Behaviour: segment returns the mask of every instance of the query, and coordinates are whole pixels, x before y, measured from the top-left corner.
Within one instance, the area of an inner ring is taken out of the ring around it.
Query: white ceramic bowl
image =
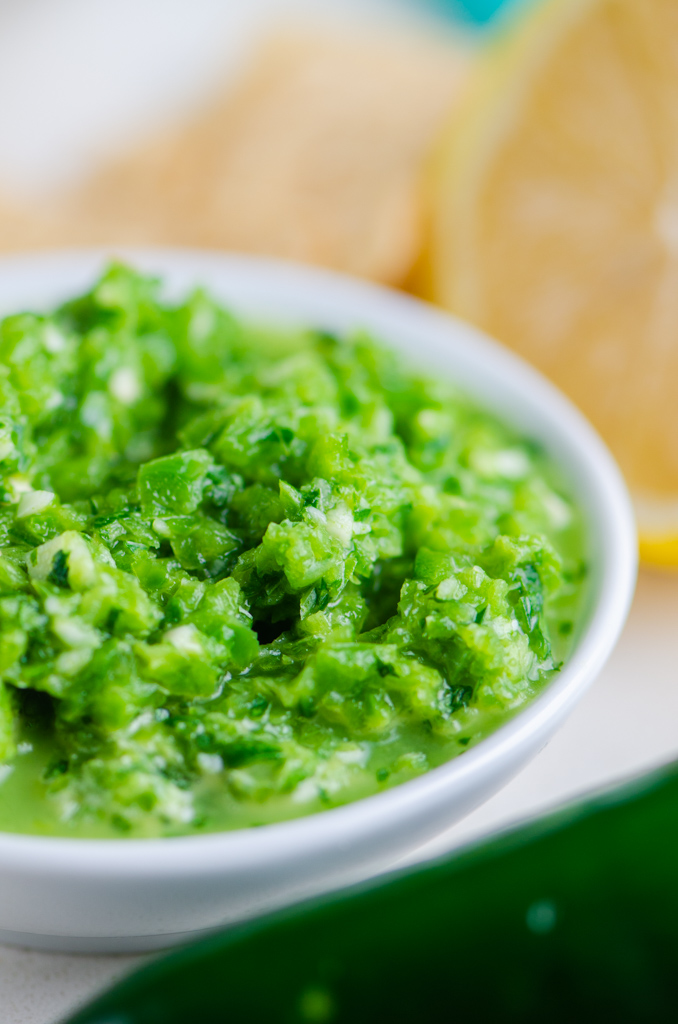
[[[235,311],[260,320],[286,321],[341,331],[362,326],[433,373],[451,377],[485,406],[542,443],[560,466],[586,518],[591,572],[589,605],[574,654],[541,696],[476,748],[417,779],[353,804],[295,821],[228,833],[155,840],[88,840],[0,834],[0,940],[36,947],[78,951],[127,951],[155,948],[183,941],[224,923],[379,872],[477,807],[501,787],[542,748],[596,676],[613,648],[626,616],[636,577],[636,537],[628,496],[616,466],[594,431],[570,402],[532,368],[470,326],[404,295],[318,270],[259,259],[177,250],[116,251],[137,266],[164,275],[171,293],[202,283]],[[77,251],[0,260],[0,314],[27,307],[44,308],[89,286],[109,254]]]

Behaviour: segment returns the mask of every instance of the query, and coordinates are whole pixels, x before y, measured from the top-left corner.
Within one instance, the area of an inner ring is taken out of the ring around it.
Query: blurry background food
[[[678,402],[673,399],[678,365],[678,9],[676,0],[312,0],[97,0],[0,0],[0,252],[68,245],[176,244],[236,250],[302,260],[415,290],[482,326],[541,368],[573,397],[610,443],[634,492],[645,560],[678,567]],[[471,20],[486,22],[502,8],[488,33],[470,33]]]
[[[524,355],[564,388],[596,425],[612,447],[635,497],[644,557],[653,562],[678,565],[678,111],[678,4],[671,0],[547,0],[534,8],[485,56],[460,109],[441,144],[432,177],[430,233],[419,285],[431,298],[474,321]]]
[[[405,18],[383,29],[367,3],[361,19],[345,20],[347,3],[318,3],[312,17],[303,17],[304,5],[256,4],[270,16],[261,23],[241,11],[239,17],[224,18],[210,0],[196,0],[204,19],[224,38],[223,69],[219,69],[216,50],[213,71],[181,69],[186,80],[183,96],[168,82],[167,110],[149,101],[153,90],[146,82],[147,123],[136,114],[137,127],[126,135],[113,125],[117,143],[112,146],[96,117],[92,126],[102,139],[88,147],[73,139],[81,159],[70,164],[60,149],[55,174],[42,174],[28,161],[29,196],[15,162],[5,159],[6,199],[0,214],[0,247],[5,250],[72,244],[178,244],[233,249],[307,261],[394,284],[404,281],[422,245],[421,168],[458,95],[469,64],[468,46],[443,24],[443,32],[422,21],[415,24]],[[124,4],[112,20],[126,19],[128,34],[142,33],[156,46],[153,18],[145,28]],[[76,0],[65,0],[91,27],[85,42],[92,46],[109,21],[93,19]],[[234,33],[247,37],[246,58],[228,59]],[[40,100],[55,107],[43,69]],[[28,0],[35,10],[46,11],[44,1]],[[167,13],[176,18],[179,7],[173,3]],[[164,46],[178,47],[173,37]]]
[[[102,169],[71,194],[64,195],[36,230],[44,238],[72,242],[174,243],[232,249],[302,260],[391,283],[404,280],[421,246],[420,167],[459,89],[468,60],[449,45],[395,38],[387,41],[340,32],[305,34],[299,30],[276,35],[259,47],[245,73],[198,113]]]

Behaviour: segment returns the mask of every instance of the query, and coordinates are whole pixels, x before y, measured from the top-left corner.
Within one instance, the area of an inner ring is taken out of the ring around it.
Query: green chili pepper
[[[672,766],[432,864],[239,926],[148,966],[72,1019],[71,1024],[296,1024],[427,1024],[431,1022],[575,1022],[676,1021],[678,1009],[678,763]]]

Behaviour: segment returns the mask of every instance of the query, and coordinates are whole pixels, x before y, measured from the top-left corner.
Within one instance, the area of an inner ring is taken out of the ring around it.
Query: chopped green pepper
[[[342,340],[323,332],[243,324],[200,291],[176,307],[162,301],[158,283],[116,264],[89,291],[46,316],[22,313],[0,322],[0,759],[6,763],[0,829],[73,835],[153,835],[235,827],[290,817],[373,793],[441,763],[479,741],[540,691],[576,638],[583,549],[580,519],[550,462],[533,442],[520,438],[449,385],[417,376],[360,332]],[[27,716],[28,695],[40,695],[42,714]]]

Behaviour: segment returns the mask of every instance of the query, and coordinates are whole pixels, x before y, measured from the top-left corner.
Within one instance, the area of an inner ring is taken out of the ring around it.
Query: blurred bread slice
[[[178,244],[237,250],[303,260],[389,283],[402,283],[419,252],[422,231],[419,181],[422,164],[465,79],[469,58],[465,51],[449,42],[334,34],[287,34],[264,43],[240,81],[194,119],[157,138],[104,169],[76,192],[25,220],[28,246],[89,243]],[[0,248],[24,247],[16,223],[6,232],[0,210]]]

